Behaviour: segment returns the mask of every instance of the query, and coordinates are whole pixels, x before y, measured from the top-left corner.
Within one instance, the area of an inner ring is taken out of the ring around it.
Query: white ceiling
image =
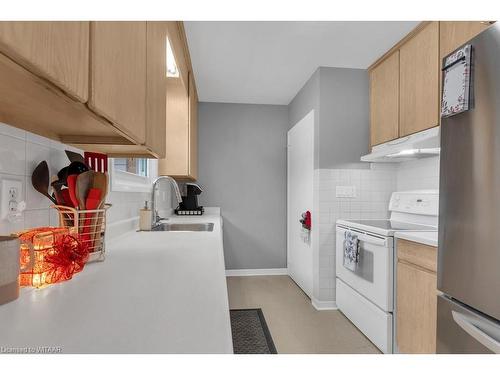
[[[290,22],[286,21],[260,22],[248,21],[236,22],[192,21],[184,22],[200,101],[217,102],[270,104],[288,104],[312,74],[319,66],[355,68],[366,68],[419,23],[417,22],[373,21]]]

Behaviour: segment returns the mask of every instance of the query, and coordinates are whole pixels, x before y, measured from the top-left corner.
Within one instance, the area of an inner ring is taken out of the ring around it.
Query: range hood
[[[439,126],[391,141],[378,145],[373,147],[371,153],[361,157],[361,161],[370,162],[400,162],[418,159],[421,158],[439,155],[440,149],[440,129]]]

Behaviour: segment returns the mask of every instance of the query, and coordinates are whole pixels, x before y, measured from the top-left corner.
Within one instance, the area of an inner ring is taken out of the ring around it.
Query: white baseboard
[[[322,301],[318,300],[313,297],[312,299],[311,297],[311,302],[313,306],[315,309],[320,311],[325,310],[338,310],[338,308],[336,304],[336,301]]]
[[[288,275],[288,271],[287,268],[274,268],[272,269],[240,269],[226,270],[226,276],[253,276],[274,275]]]

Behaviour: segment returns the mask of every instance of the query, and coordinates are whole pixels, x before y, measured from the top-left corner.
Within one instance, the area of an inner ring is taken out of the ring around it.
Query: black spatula
[[[49,185],[49,169],[46,161],[41,161],[37,166],[33,172],[31,177],[33,187],[40,193],[45,196],[49,199],[55,204],[57,204],[56,200],[48,193]]]
[[[80,162],[84,164],[86,164],[83,155],[80,154],[69,150],[65,150],[65,152],[70,162]]]

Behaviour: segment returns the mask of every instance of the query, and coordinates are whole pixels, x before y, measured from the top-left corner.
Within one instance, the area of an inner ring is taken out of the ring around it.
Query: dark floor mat
[[[256,309],[238,309],[230,310],[231,325],[234,354],[277,354],[277,352],[263,314],[261,308]]]

